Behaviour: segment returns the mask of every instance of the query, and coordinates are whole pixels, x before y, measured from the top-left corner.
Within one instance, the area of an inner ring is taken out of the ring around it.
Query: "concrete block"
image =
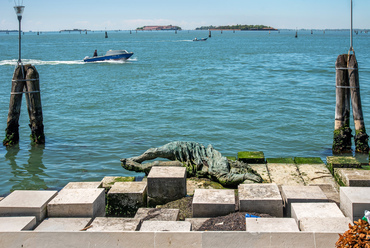
[[[234,190],[216,189],[196,189],[194,194],[192,206],[193,208],[193,217],[210,217],[223,216],[235,212],[235,195]]]
[[[57,196],[53,200],[49,202],[48,207],[48,216],[51,217],[100,217],[105,216],[105,193],[103,187],[98,189],[65,189],[61,190]]]
[[[334,170],[334,174],[338,181],[344,185],[344,186],[353,187],[370,187],[370,170],[357,169],[353,168],[335,168]]]
[[[263,183],[271,183],[271,179],[268,171],[267,166],[266,164],[249,164],[250,167],[254,170],[262,177],[263,181]]]
[[[334,186],[332,187],[338,187],[336,182],[329,170],[324,163],[320,163],[322,164],[297,164],[298,169],[302,178],[304,179],[305,185],[316,184],[330,184]]]
[[[179,219],[179,209],[175,209],[157,208],[139,208],[134,218],[137,219],[143,220],[158,221],[178,221]]]
[[[147,207],[147,182],[116,182],[108,192],[107,197],[107,214],[110,216],[124,216],[133,217],[137,211],[141,207]]]
[[[370,187],[340,187],[340,208],[347,217],[349,217],[352,221],[356,221],[364,216],[364,210],[370,210]]]
[[[331,232],[340,233],[342,234],[349,229],[349,224],[353,225],[352,221],[347,217],[333,217],[329,218],[323,217],[304,217],[299,220],[299,227],[301,231],[314,232]]]
[[[0,216],[35,216],[38,224],[46,217],[47,211],[47,204],[57,195],[57,191],[43,191],[21,190],[14,191],[1,201],[0,202]]]
[[[190,248],[202,248],[204,247],[202,243],[202,233],[200,232],[159,232],[155,233],[155,247],[158,248],[185,248],[183,247]]]
[[[345,217],[337,205],[338,204],[326,202],[328,203],[314,202],[309,202],[305,203],[292,203],[291,206],[291,214],[292,218],[296,219],[296,220],[299,226],[299,224],[301,219],[306,218],[343,218]]]
[[[293,163],[267,163],[267,166],[271,180],[272,183],[276,183],[278,185],[286,185],[299,186],[303,186],[304,182],[302,178],[299,173],[297,166]]]
[[[80,231],[87,226],[93,220],[90,218],[46,218],[34,231],[51,232],[74,231]]]
[[[291,218],[246,218],[246,231],[249,232],[299,232],[299,229],[295,219]]]
[[[36,225],[36,217],[34,216],[19,216],[17,217],[0,217],[0,232],[11,232],[16,231],[33,230]]]
[[[162,205],[171,201],[179,199],[186,196],[186,167],[163,167],[159,166],[157,167],[152,167],[147,178],[148,192],[148,206],[153,207],[157,205]]]
[[[281,193],[284,203],[286,216],[289,217],[291,216],[291,204],[293,203],[302,202],[328,202],[328,199],[319,186],[282,186],[281,189]]]
[[[327,184],[310,184],[307,186],[319,186],[328,199],[329,202],[334,202],[338,204],[338,206],[340,201],[339,196],[339,185],[336,184],[334,187],[331,183]]]
[[[102,187],[106,189],[106,192],[108,192],[113,185],[117,182],[133,182],[135,181],[135,177],[129,177],[111,176],[107,176],[103,178],[101,182],[102,182]]]
[[[272,216],[279,217],[283,217],[283,202],[278,186],[275,184],[241,184],[238,186],[239,206],[239,211],[248,212],[254,212],[268,214]]]
[[[97,188],[101,188],[102,186],[102,182],[70,182],[62,189],[80,189]]]
[[[192,227],[192,231],[197,231],[203,224],[204,223],[208,220],[210,219],[208,218],[185,218],[185,221],[187,221],[191,223]]]
[[[102,232],[121,231],[119,232],[126,231],[139,231],[140,219],[128,218],[104,217],[98,217],[94,219],[95,220],[91,223],[91,227],[86,230],[87,231]]]
[[[145,232],[160,232],[164,231],[169,232],[187,232],[191,231],[191,223],[186,221],[144,221],[141,226],[140,231]]]

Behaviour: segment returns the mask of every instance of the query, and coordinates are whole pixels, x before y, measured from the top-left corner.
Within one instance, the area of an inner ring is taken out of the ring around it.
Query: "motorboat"
[[[88,56],[84,58],[84,62],[94,62],[110,60],[126,60],[132,56],[133,54],[133,52],[128,52],[125,50],[108,50],[105,55],[101,56],[97,56],[89,57]]]
[[[193,41],[206,41],[207,39],[208,38],[204,38],[198,39],[199,38],[194,38]]]

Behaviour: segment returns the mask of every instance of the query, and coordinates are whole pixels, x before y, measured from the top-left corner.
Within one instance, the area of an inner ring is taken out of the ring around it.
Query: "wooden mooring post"
[[[6,136],[2,144],[6,146],[16,145],[19,141],[19,118],[21,110],[22,94],[26,94],[27,107],[30,121],[31,135],[32,141],[37,144],[44,144],[45,142],[42,109],[40,92],[39,81],[39,75],[35,67],[31,65],[18,65],[15,70],[13,76],[9,108],[6,132]]]
[[[333,142],[333,148],[332,146],[333,153],[342,153],[351,152],[351,145],[352,131],[350,127],[350,104],[352,103],[353,116],[355,125],[356,134],[355,138],[356,152],[365,153],[369,151],[368,140],[363,119],[359,87],[358,70],[357,62],[354,54],[344,54],[338,56],[336,63],[336,99],[335,122],[335,126]]]

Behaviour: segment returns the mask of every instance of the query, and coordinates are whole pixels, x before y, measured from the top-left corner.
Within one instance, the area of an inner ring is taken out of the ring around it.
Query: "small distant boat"
[[[104,56],[100,56],[88,57],[88,56],[84,58],[84,62],[95,62],[109,60],[126,60],[132,56],[133,54],[133,52],[128,52],[125,50],[108,50]]]
[[[208,38],[204,38],[198,39],[199,38],[194,38],[193,41],[206,41],[207,39]]]

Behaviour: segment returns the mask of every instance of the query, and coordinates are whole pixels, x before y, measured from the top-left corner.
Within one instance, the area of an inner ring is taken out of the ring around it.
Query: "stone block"
[[[169,232],[187,232],[191,231],[191,223],[186,221],[144,221],[141,226],[140,231],[145,232],[164,232],[162,231]]]
[[[293,158],[289,157],[285,158],[267,158],[266,161],[268,163],[274,164],[278,163],[289,164],[294,164],[294,162]]]
[[[355,157],[349,156],[330,156],[328,157],[327,158],[327,166],[331,173],[334,173],[334,168],[361,168],[361,162],[358,161]]]
[[[281,188],[281,192],[284,203],[285,209],[285,213],[287,217],[291,217],[291,204],[293,203],[316,202],[328,202],[328,199],[319,186],[282,186]]]
[[[35,216],[38,224],[46,217],[47,211],[47,204],[57,195],[57,191],[45,191],[19,190],[14,191],[1,201],[0,202],[0,216]]]
[[[335,168],[334,170],[334,174],[339,183],[343,186],[354,187],[370,187],[370,170],[366,170],[353,168]]]
[[[204,223],[208,220],[210,219],[208,218],[185,218],[185,221],[187,221],[191,223],[192,227],[192,231],[197,231],[203,224]]]
[[[106,189],[106,192],[108,192],[110,188],[115,184],[113,183],[120,182],[133,182],[135,181],[135,177],[129,177],[111,176],[107,176],[103,178],[101,182],[102,182],[102,187]]]
[[[157,167],[152,167],[147,178],[148,206],[153,207],[157,205],[161,205],[181,198],[186,196],[186,167],[165,167],[159,166]]]
[[[253,164],[261,164],[265,163],[265,159],[264,154],[262,151],[240,151],[242,152],[238,152],[238,160],[246,163]]]
[[[329,218],[321,217],[305,217],[300,219],[299,223],[299,227],[301,231],[314,232],[334,232],[343,234],[343,233],[349,229],[349,224],[353,224],[351,220],[347,217],[333,217]]]
[[[304,182],[302,178],[299,173],[297,166],[293,163],[267,163],[267,166],[271,180],[272,183],[276,183],[278,185],[286,185],[299,186],[299,185],[303,186]]]
[[[299,232],[299,229],[295,220],[296,219],[290,218],[246,218],[246,231],[249,232]]]
[[[175,209],[157,208],[139,208],[134,218],[137,219],[143,220],[158,221],[178,221],[179,219],[179,209]]]
[[[14,232],[28,230],[33,230],[36,225],[36,217],[34,216],[19,216],[17,217],[0,217],[0,232]]]
[[[299,224],[301,219],[306,218],[343,218],[345,217],[339,208],[336,203],[332,203],[326,202],[327,203],[317,202],[307,202],[305,203],[292,203],[291,206],[291,214],[292,218],[296,219],[296,220],[299,226]]]
[[[251,168],[257,172],[262,178],[263,179],[263,183],[271,183],[271,179],[268,171],[267,166],[266,164],[249,164]]]
[[[272,216],[279,217],[283,217],[283,203],[278,186],[275,184],[241,184],[238,186],[239,206],[239,211],[248,212],[254,212],[268,214]]]
[[[101,188],[102,186],[102,182],[70,182],[62,189],[82,189],[93,188],[91,189],[97,188]]]
[[[110,216],[122,216],[133,217],[138,209],[141,207],[147,207],[147,182],[116,182],[108,192],[107,197],[107,214]]]
[[[298,169],[302,178],[303,178],[305,185],[318,184],[330,184],[334,186],[332,187],[338,187],[336,182],[329,170],[324,163],[320,163],[322,164],[297,164]]]
[[[364,216],[364,210],[370,210],[370,187],[340,187],[340,208],[347,217],[349,217],[352,221],[356,221]]]
[[[98,217],[94,219],[95,220],[91,223],[91,227],[86,230],[87,231],[104,232],[121,231],[119,232],[134,231],[139,231],[140,219],[128,218],[104,217]]]
[[[235,195],[234,190],[218,189],[196,189],[194,195],[192,204],[193,210],[193,217],[210,217],[223,216],[235,212]]]
[[[61,190],[55,198],[49,202],[48,207],[48,216],[51,217],[98,217],[105,216],[105,193],[103,187],[98,189],[65,189]]]
[[[294,159],[294,163],[299,164],[324,164],[321,158],[319,157],[295,157]]]
[[[86,227],[93,220],[90,218],[47,218],[34,230],[36,231],[49,232],[76,231],[80,231]]]

